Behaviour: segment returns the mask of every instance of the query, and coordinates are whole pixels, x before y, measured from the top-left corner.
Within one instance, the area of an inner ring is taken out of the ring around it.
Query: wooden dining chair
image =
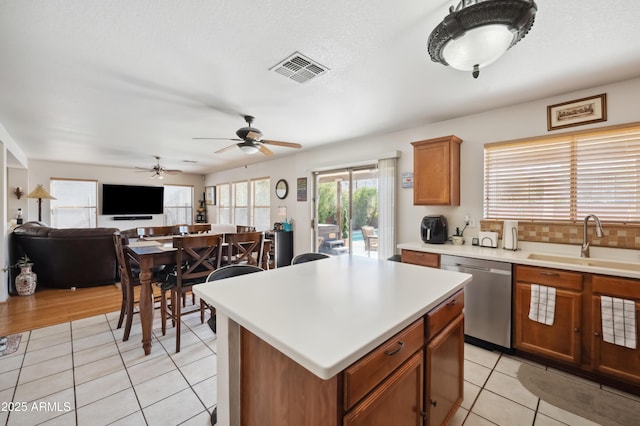
[[[173,234],[176,235],[199,234],[206,233],[211,231],[211,224],[192,224],[190,225],[175,225],[173,228]]]
[[[180,352],[181,316],[192,313],[199,312],[203,323],[205,307],[204,303],[200,303],[199,307],[186,311],[182,310],[183,304],[179,302],[184,299],[184,295],[191,291],[193,285],[204,282],[207,276],[220,266],[222,243],[222,234],[200,234],[198,235],[177,236],[173,237],[173,246],[176,250],[176,265],[173,272],[167,274],[167,279],[161,286],[162,296],[161,304],[162,315],[161,319],[162,329],[162,334],[165,335],[167,318],[171,318],[172,322],[176,328],[176,352]],[[166,292],[170,292],[170,306],[166,301]]]
[[[253,226],[236,225],[236,231],[237,233],[256,232],[256,228]]]
[[[174,226],[154,226],[152,227],[140,227],[136,228],[137,236],[140,237],[167,236],[174,235]]]
[[[128,236],[124,235],[117,231],[113,235],[114,246],[120,279],[120,283],[122,294],[122,298],[121,309],[117,325],[118,330],[122,327],[123,321],[125,322],[125,327],[123,335],[123,341],[128,341],[132,325],[133,315],[139,312],[135,308],[139,301],[135,297],[134,287],[140,285],[139,274],[139,269],[134,267],[130,258],[124,251],[124,246],[128,244]],[[154,271],[154,275],[151,282],[157,282],[157,271]],[[154,301],[159,302],[158,297],[154,297]]]
[[[263,261],[263,247],[264,232],[246,232],[244,233],[237,233],[225,234],[225,242],[227,243],[226,256],[226,264],[247,264],[255,266],[260,266]]]

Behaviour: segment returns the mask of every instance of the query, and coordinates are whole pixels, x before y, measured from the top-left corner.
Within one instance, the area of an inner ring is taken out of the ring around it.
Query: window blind
[[[620,222],[640,222],[640,125],[628,128],[576,134],[521,142],[492,144],[485,145],[484,208],[484,217],[492,219],[522,219],[572,221],[579,220],[592,213],[604,220]]]

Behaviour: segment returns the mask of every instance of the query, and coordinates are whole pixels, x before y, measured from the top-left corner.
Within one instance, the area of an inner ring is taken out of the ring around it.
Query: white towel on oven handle
[[[635,301],[607,296],[601,296],[602,335],[604,341],[610,343],[629,348],[636,349],[637,344],[636,331],[636,322]]]
[[[535,284],[531,284],[531,295],[529,315],[529,319],[548,325],[553,325],[554,321],[556,297],[556,288]]]

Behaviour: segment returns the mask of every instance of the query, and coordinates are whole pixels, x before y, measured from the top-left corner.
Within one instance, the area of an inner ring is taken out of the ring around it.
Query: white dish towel
[[[629,300],[607,296],[601,296],[601,310],[603,341],[632,349],[636,349],[636,322],[635,303],[633,300]]]
[[[553,325],[555,312],[556,288],[535,284],[531,284],[531,297],[530,304],[529,319],[548,325]]]

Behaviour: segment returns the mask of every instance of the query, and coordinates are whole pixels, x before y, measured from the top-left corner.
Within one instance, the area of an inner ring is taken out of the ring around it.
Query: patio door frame
[[[312,172],[313,180],[313,217],[312,221],[313,225],[313,243],[314,251],[319,251],[318,240],[318,210],[319,188],[319,177],[323,175],[342,174],[348,175],[348,206],[347,210],[348,214],[348,233],[347,237],[349,241],[348,248],[348,254],[353,254],[353,240],[352,236],[353,218],[353,177],[354,173],[363,170],[376,170],[376,180],[377,178],[378,165],[375,161],[371,163],[348,167],[340,167],[335,169],[331,169]],[[342,232],[341,225],[342,221],[341,214],[341,191],[337,192],[337,215],[338,227],[340,234],[340,238],[342,238]]]

